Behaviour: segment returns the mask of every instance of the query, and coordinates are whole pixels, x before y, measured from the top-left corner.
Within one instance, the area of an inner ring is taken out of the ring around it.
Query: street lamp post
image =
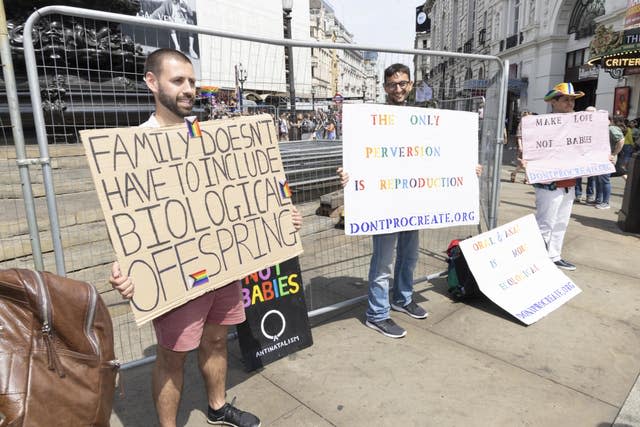
[[[296,114],[295,96],[294,75],[292,51],[292,46],[285,46],[285,68],[289,93],[291,109],[291,114],[292,120],[295,120]],[[293,4],[293,0],[282,0],[283,17],[284,25],[284,39],[292,39],[291,18],[291,13]],[[292,126],[290,130],[294,130]]]
[[[367,102],[366,101],[366,82],[363,82],[362,85],[362,91],[363,103]]]
[[[243,68],[242,63],[239,63],[239,66],[236,67],[237,79],[240,84],[239,104],[241,113],[243,113],[244,112],[243,107],[243,87],[244,83],[247,79],[247,71]]]
[[[313,111],[315,112],[315,97],[316,91],[314,86],[312,86],[311,91],[312,110]]]

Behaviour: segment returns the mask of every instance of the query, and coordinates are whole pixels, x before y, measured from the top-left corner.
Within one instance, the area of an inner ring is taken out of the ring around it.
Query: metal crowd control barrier
[[[153,110],[152,99],[142,80],[142,65],[147,52],[162,45],[162,36],[173,30],[197,35],[201,53],[196,61],[200,83],[233,92],[234,86],[232,70],[241,61],[248,74],[244,87],[255,92],[283,93],[285,88],[283,46],[291,46],[293,51],[297,94],[307,100],[306,111],[313,111],[313,89],[317,99],[331,96],[311,86],[312,51],[329,50],[329,57],[362,58],[364,52],[377,54],[374,63],[370,58],[359,72],[364,76],[367,72],[383,81],[382,70],[393,62],[412,63],[415,56],[429,57],[433,61],[446,60],[455,67],[472,68],[480,64],[489,77],[479,138],[479,161],[485,166],[481,184],[481,229],[496,226],[501,153],[507,83],[505,71],[509,66],[497,57],[458,53],[264,38],[138,17],[60,6],[41,8],[31,15],[24,25],[24,56],[27,82],[23,82],[18,92],[24,94],[28,85],[31,108],[21,106],[23,114],[33,125],[26,140],[37,139],[38,152],[16,139],[17,165],[29,168],[34,189],[33,196],[19,194],[18,188],[33,185],[23,177],[11,187],[2,187],[11,195],[0,200],[15,218],[9,226],[0,228],[2,243],[16,243],[16,249],[0,261],[0,266],[31,266],[40,257],[45,268],[94,283],[108,304],[114,321],[118,356],[126,363],[152,355],[155,338],[150,326],[137,329],[126,305],[106,282],[114,256],[83,151],[77,140],[78,130],[91,128],[134,126],[145,120]],[[368,269],[371,253],[371,242],[369,237],[346,237],[340,226],[340,195],[335,170],[342,162],[342,141],[315,140],[281,142],[281,153],[295,201],[305,217],[301,233],[305,252],[300,258],[308,308],[312,316],[335,310],[366,298]],[[421,231],[420,259],[416,272],[419,281],[436,278],[445,268],[445,250],[450,240],[476,234],[480,228],[473,226]],[[434,99],[439,108],[476,110],[475,94],[455,93]],[[339,105],[323,105],[323,114],[317,120],[341,119]],[[41,240],[42,251],[30,245],[29,231]],[[362,86],[346,80],[341,83],[346,93]],[[35,213],[19,205],[19,199],[35,205]],[[444,94],[452,90],[433,84],[433,93]],[[5,168],[11,170],[13,157],[7,155]],[[194,110],[202,118],[205,112],[201,103]],[[375,99],[382,100],[382,88],[377,87]],[[72,39],[63,29],[75,27]],[[354,91],[349,102],[358,98]],[[278,106],[275,115],[285,110]]]

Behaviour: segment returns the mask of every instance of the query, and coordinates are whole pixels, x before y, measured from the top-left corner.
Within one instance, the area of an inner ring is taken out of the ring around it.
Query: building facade
[[[218,86],[222,88],[234,88],[236,84],[234,64],[242,64],[247,73],[247,78],[244,87],[245,91],[264,95],[272,93],[287,94],[284,48],[252,42],[212,37],[200,37],[202,84]],[[249,34],[269,38],[283,38],[283,12],[281,2],[276,0],[257,2],[249,0],[219,0],[213,8],[208,1],[196,1],[198,25],[205,27],[232,33]],[[308,49],[294,49],[295,88],[296,94],[310,96],[311,81],[310,54]],[[292,38],[298,40],[311,40],[309,33],[309,0],[294,0],[291,14]],[[266,68],[265,63],[274,64]]]
[[[428,56],[415,55],[414,60],[414,77],[416,81],[424,80],[428,80],[431,67],[432,58]],[[432,50],[431,39],[431,34],[426,32],[416,33],[414,47],[415,49]]]
[[[313,90],[316,98],[327,100],[339,93],[346,99],[357,99],[372,100],[377,97],[377,91],[375,71],[375,63],[378,55],[371,55],[361,51],[336,49],[314,48],[311,53],[311,70]],[[317,41],[349,44],[353,44],[353,36],[342,23],[338,20],[332,7],[323,0],[310,0],[310,32],[311,38]]]
[[[545,114],[551,110],[543,98],[547,91],[558,82],[571,81],[577,89],[587,94],[576,103],[576,111],[591,105],[612,112],[616,87],[630,87],[629,117],[637,117],[640,98],[640,78],[630,66],[620,75],[614,75],[601,67],[589,65],[588,61],[592,57],[591,46],[599,26],[609,27],[613,32],[622,32],[628,0],[564,0],[560,1],[540,0],[429,0],[423,5],[432,22],[431,41],[432,49],[494,55],[509,61],[509,82],[507,111],[512,129],[517,124],[515,119],[523,109]],[[436,97],[442,99],[465,96],[487,85],[497,70],[480,61],[449,61],[442,59],[435,62],[429,72],[429,78],[439,90],[433,92]]]

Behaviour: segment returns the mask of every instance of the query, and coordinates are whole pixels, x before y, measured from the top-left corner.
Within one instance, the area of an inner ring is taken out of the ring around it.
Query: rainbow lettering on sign
[[[188,117],[185,117],[185,122],[187,126],[188,133],[190,137],[201,137],[202,135],[198,120],[196,116],[192,116]]]
[[[371,114],[372,122],[373,126],[391,126],[395,125],[395,116],[392,114]]]
[[[282,197],[285,198],[291,198],[292,196],[292,192],[288,183],[288,181],[284,180],[286,181],[279,181],[280,187],[280,192]]]
[[[484,238],[473,243],[473,247],[474,251],[479,251],[490,247],[496,244],[501,243],[507,239],[517,234],[521,231],[519,225],[515,225],[510,227],[503,230],[497,230],[493,236],[488,236]],[[514,253],[514,257],[518,255],[517,253]]]
[[[367,233],[380,232],[391,232],[395,229],[409,227],[407,226],[422,228],[426,225],[443,224],[477,223],[474,211],[464,212],[444,212],[404,217],[386,218],[349,224],[350,228],[351,234],[355,234],[359,232]]]
[[[379,184],[379,190],[389,190],[412,189],[418,188],[431,189],[438,189],[464,186],[464,181],[463,177],[460,176],[456,177],[428,177],[408,178],[380,179]]]
[[[208,277],[206,269],[204,269],[197,272],[190,274],[190,276],[193,280],[194,281],[192,285],[192,287],[200,286],[209,282],[209,277]]]
[[[440,146],[430,146],[427,145],[423,146],[381,146],[373,147],[369,146],[365,147],[365,158],[394,158],[417,157],[441,157],[441,150]]]
[[[300,286],[297,273],[285,275],[281,275],[280,263],[276,265],[259,271],[246,276],[243,280],[243,287],[242,291],[243,297],[243,304],[245,308],[260,303],[266,302],[292,294],[296,294],[300,290]]]
[[[428,126],[439,126],[440,122],[439,123],[440,116],[433,114],[419,114],[421,115],[412,114],[410,118],[411,125]]]
[[[528,266],[512,276],[503,281],[499,282],[498,285],[502,290],[506,290],[524,281],[531,276],[539,271],[540,271],[540,267],[535,264]]]

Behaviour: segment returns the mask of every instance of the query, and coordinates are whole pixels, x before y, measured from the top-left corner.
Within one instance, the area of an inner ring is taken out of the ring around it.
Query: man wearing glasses
[[[428,315],[427,311],[418,305],[412,300],[413,288],[413,274],[418,260],[419,238],[419,230],[413,230],[385,234],[373,235],[373,254],[371,259],[369,273],[368,306],[365,325],[388,337],[395,338],[403,338],[407,331],[390,319],[390,310],[403,312],[416,319],[425,319]],[[410,69],[402,64],[393,64],[384,71],[384,89],[387,95],[387,105],[406,105],[407,98],[412,89],[413,84],[410,78]],[[396,249],[396,258],[394,272],[394,286],[392,292],[392,302],[389,301],[389,280],[391,276],[393,261],[394,249]],[[338,171],[343,188],[347,183],[350,176],[340,167]]]

